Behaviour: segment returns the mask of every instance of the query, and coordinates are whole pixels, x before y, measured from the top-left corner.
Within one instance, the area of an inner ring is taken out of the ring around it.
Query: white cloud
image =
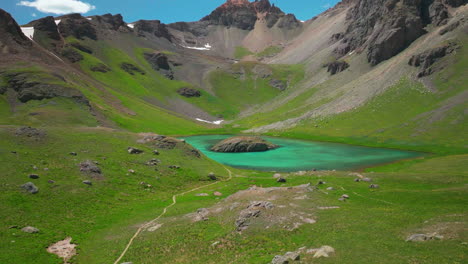
[[[76,0],[34,0],[32,1],[20,1],[17,5],[23,6],[34,7],[39,11],[45,13],[61,14],[74,13],[86,13],[96,8],[96,7],[88,3],[83,2]]]

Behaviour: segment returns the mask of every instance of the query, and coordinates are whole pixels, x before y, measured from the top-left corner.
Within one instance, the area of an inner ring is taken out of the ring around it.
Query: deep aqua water
[[[269,137],[261,137],[282,147],[265,152],[245,153],[221,153],[210,151],[211,147],[218,142],[233,135],[204,135],[202,136],[192,136],[183,138],[190,144],[202,152],[210,158],[221,163],[234,167],[266,171],[275,171],[288,172],[317,169],[318,170],[352,170],[414,157],[422,156],[422,153],[390,149],[365,147],[334,143],[308,141]]]

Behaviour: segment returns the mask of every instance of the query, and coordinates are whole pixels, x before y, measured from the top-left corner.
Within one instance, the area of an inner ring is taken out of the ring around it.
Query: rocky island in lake
[[[237,137],[232,137],[219,142],[212,147],[211,150],[217,152],[226,152],[230,153],[245,152],[261,152],[270,150],[278,148],[279,146],[269,142],[259,137],[249,136],[235,136]]]

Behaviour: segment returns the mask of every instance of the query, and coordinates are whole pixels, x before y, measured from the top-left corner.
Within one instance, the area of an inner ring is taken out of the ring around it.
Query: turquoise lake
[[[280,148],[264,152],[246,153],[221,153],[210,151],[211,147],[218,142],[232,136],[233,135],[204,135],[202,136],[192,136],[183,138],[188,143],[202,152],[210,158],[223,164],[239,168],[243,168],[266,171],[276,171],[287,172],[309,170],[315,169],[320,170],[353,170],[415,157],[422,156],[422,153],[390,149],[365,147],[334,143],[308,141],[269,137],[261,137],[281,147]]]

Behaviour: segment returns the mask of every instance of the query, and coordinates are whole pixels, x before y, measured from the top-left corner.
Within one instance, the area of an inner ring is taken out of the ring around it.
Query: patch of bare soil
[[[75,254],[76,256],[76,251],[75,247],[78,245],[71,243],[72,239],[73,238],[69,237],[65,239],[57,242],[51,245],[47,248],[47,252],[51,253],[56,255],[64,260],[64,263],[68,263],[68,259],[69,261]]]
[[[222,217],[222,221],[231,222],[237,232],[243,232],[250,229],[254,230],[263,229],[276,228],[285,229],[291,231],[296,229],[305,224],[313,224],[317,222],[314,213],[314,209],[310,209],[310,204],[311,194],[315,189],[309,184],[292,187],[278,187],[264,188],[253,186],[246,190],[240,191],[228,197],[224,200],[210,208],[202,208],[185,216],[193,222],[206,221],[213,217]]]

